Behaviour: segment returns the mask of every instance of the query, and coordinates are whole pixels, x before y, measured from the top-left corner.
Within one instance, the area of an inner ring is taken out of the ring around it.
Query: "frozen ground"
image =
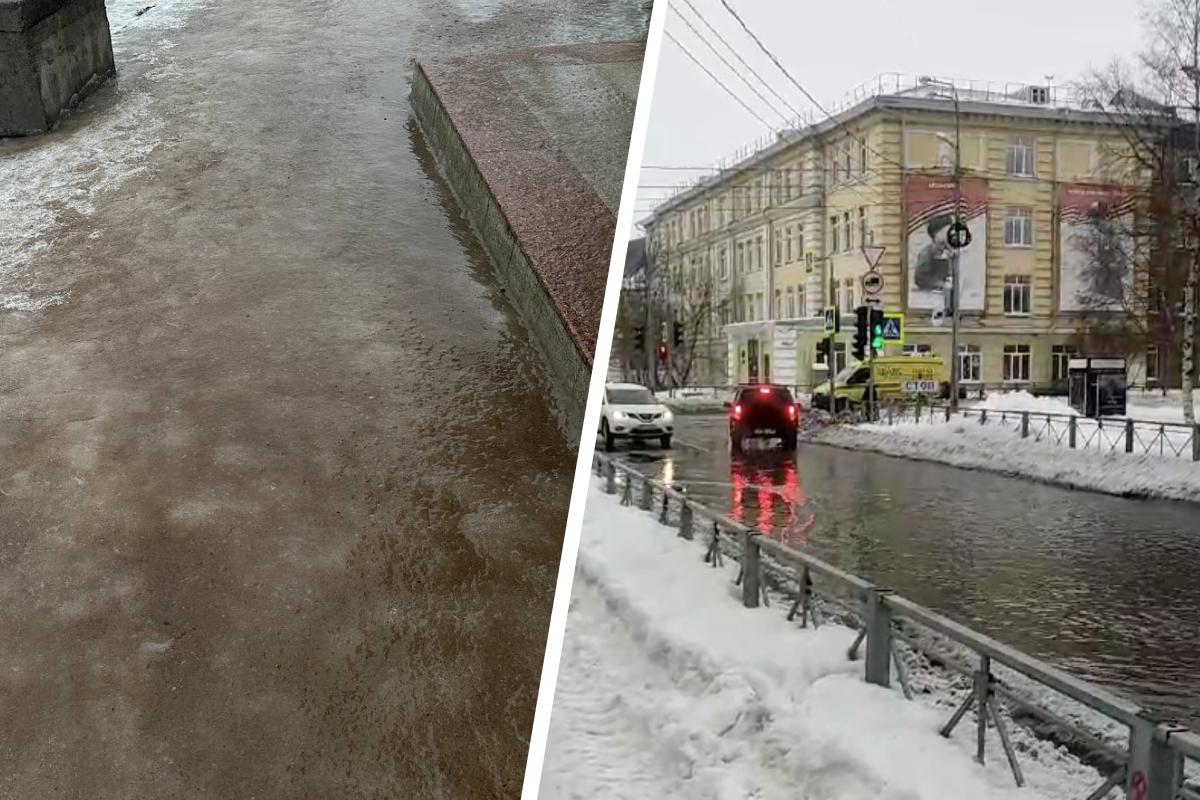
[[[83,105],[98,111],[85,125],[69,117],[50,135],[0,141],[0,308],[10,311],[37,311],[64,302],[65,295],[46,288],[55,279],[26,271],[32,257],[49,246],[55,226],[94,216],[96,198],[144,171],[147,155],[163,142],[163,119],[146,86],[174,74],[169,51],[176,45],[166,34],[183,26],[191,13],[205,5],[207,0],[109,0],[106,4],[119,76]],[[131,33],[145,32],[133,47]],[[105,233],[98,228],[91,233],[98,239]]]
[[[734,566],[713,570],[702,563],[700,544],[679,539],[644,512],[621,506],[593,485],[584,522],[578,567],[552,715],[540,797],[544,800],[584,798],[697,798],[718,800],[794,798],[849,799],[1078,798],[1101,782],[1100,775],[1060,751],[1013,730],[1030,787],[1017,791],[993,737],[986,768],[973,762],[973,724],[962,724],[951,741],[936,734],[953,701],[945,687],[906,702],[900,694],[862,683],[859,664],[844,657],[854,632],[832,624],[813,631],[787,622],[781,606],[752,611],[742,608],[734,592]]]

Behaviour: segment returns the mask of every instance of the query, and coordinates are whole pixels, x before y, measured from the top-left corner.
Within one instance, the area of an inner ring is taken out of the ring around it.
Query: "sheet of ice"
[[[55,227],[65,218],[93,216],[97,199],[144,169],[144,159],[161,141],[163,123],[154,112],[154,100],[148,88],[169,75],[172,67],[165,54],[173,45],[168,39],[155,39],[156,32],[179,29],[205,0],[108,0],[107,7],[118,69],[123,78],[112,106],[80,126],[57,130],[45,136],[0,140],[0,290],[15,296],[32,296],[33,300],[2,303],[6,310],[38,310],[64,301],[61,295],[42,296],[35,279],[23,273],[33,256],[51,245]],[[126,80],[131,70],[145,80]],[[133,36],[137,31],[149,31],[147,35]]]
[[[691,798],[780,800],[784,798],[946,800],[965,798],[1062,798],[1083,796],[1102,781],[1099,774],[1058,750],[1014,730],[1030,787],[1017,790],[995,744],[985,768],[972,761],[973,727],[964,724],[950,741],[937,735],[950,700],[906,702],[899,693],[862,683],[859,663],[848,662],[845,653],[854,633],[835,624],[806,630],[786,621],[783,606],[745,610],[735,596],[734,565],[715,570],[702,563],[700,543],[683,541],[643,511],[622,507],[593,484],[585,514],[577,574],[552,715],[540,797],[546,800],[569,798]]]

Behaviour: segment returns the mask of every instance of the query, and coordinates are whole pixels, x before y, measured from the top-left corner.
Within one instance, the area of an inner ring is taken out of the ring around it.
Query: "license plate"
[[[776,429],[770,428],[758,428],[760,429],[755,429],[754,433],[757,435],[772,435],[777,433]]]
[[[903,382],[904,392],[912,394],[933,394],[939,392],[939,386],[937,382],[929,380],[912,380]]]

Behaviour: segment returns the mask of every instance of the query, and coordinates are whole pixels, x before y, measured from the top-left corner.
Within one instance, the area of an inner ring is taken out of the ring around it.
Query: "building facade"
[[[1136,195],[1148,177],[1135,168],[1123,135],[1103,113],[1074,106],[1062,92],[1043,86],[993,88],[916,79],[908,82],[897,79],[822,123],[780,135],[775,144],[683,191],[661,206],[643,223],[663,265],[677,283],[712,287],[711,342],[696,344],[727,355],[696,383],[724,384],[752,380],[775,380],[805,388],[827,375],[815,362],[822,310],[832,304],[845,316],[868,298],[861,284],[870,258],[877,258],[884,285],[871,299],[906,318],[905,341],[886,352],[952,356],[949,306],[957,299],[961,318],[958,355],[964,384],[1043,387],[1065,380],[1067,359],[1077,353],[1082,332],[1097,313],[1128,313],[1124,297],[1133,289],[1133,253],[1123,260],[1127,274],[1114,276],[1090,262],[1088,243],[1092,220],[1136,213]],[[946,244],[956,193],[972,239],[959,253],[959,285],[951,291],[951,260]],[[1130,369],[1134,384],[1148,379],[1146,360],[1135,353]],[[851,336],[852,317],[843,316],[842,354]]]

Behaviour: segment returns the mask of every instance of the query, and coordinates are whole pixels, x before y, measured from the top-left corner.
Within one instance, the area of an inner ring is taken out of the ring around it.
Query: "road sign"
[[[947,232],[947,242],[952,248],[961,249],[970,245],[972,238],[971,233],[967,225],[962,222],[955,222]]]
[[[870,271],[875,271],[885,252],[886,248],[882,246],[868,245],[864,245],[861,250],[867,262]]]
[[[880,293],[884,286],[884,281],[882,275],[878,271],[872,270],[865,273],[861,279],[861,283],[864,293],[868,295],[876,295]]]
[[[910,380],[903,383],[903,391],[907,394],[938,394],[940,390],[939,382],[932,380]]]
[[[824,311],[824,329],[826,333],[837,333],[840,329],[840,316],[836,306],[827,306]]]
[[[900,313],[889,313],[885,312],[884,316],[883,333],[883,337],[885,341],[897,344],[903,344],[904,340],[904,314]]]

